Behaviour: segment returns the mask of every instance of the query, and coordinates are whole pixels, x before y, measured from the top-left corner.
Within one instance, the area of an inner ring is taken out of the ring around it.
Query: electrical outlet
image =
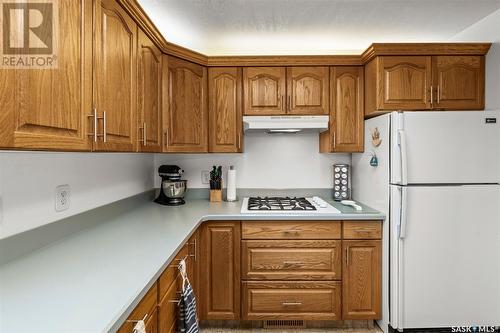
[[[60,212],[68,209],[70,205],[70,186],[66,184],[67,185],[61,185],[56,187],[55,196],[55,211]]]
[[[209,184],[210,182],[210,171],[204,170],[201,173],[201,180],[202,184]]]

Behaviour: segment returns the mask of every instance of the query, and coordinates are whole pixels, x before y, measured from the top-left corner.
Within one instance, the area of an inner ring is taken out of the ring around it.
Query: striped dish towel
[[[196,300],[193,289],[189,282],[186,271],[186,264],[184,260],[182,260],[179,265],[179,269],[183,278],[183,282],[182,291],[179,304],[179,333],[199,333],[199,329],[197,316],[196,305]]]

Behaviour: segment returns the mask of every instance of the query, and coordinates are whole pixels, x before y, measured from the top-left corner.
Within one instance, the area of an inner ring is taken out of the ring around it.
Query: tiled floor
[[[260,329],[262,328],[254,329],[242,329],[210,328],[205,328],[200,331],[203,333],[345,333],[378,333],[383,332],[377,327],[372,328],[351,328],[347,329],[343,328],[335,328],[313,329]]]

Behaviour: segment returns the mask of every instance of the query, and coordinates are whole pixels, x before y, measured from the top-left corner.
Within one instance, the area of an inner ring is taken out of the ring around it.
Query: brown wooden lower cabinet
[[[182,279],[180,275],[177,275],[176,279],[172,282],[163,298],[159,302],[159,307],[158,305],[159,312],[158,317],[159,325],[159,333],[168,333],[177,320],[178,304],[177,302],[179,299],[182,286]]]
[[[381,315],[381,240],[351,240],[342,242],[344,251],[342,291],[343,319],[379,319]]]
[[[221,221],[219,222],[208,222],[203,225],[201,229],[201,257],[200,278],[201,316],[202,319],[213,320],[236,320],[240,318],[240,253],[241,233],[240,222],[226,222]]]
[[[178,261],[186,258],[188,276],[195,292],[198,306],[198,319],[203,320],[373,320],[381,317],[381,221],[208,221],[196,230],[137,306],[118,332],[132,333],[134,324],[131,320],[140,320],[147,314],[146,324],[148,333],[172,333],[177,330],[178,304],[182,287],[182,279],[177,268]]]
[[[118,333],[129,333],[133,332],[134,321],[141,320],[146,317],[146,322],[153,320],[156,322],[158,320],[151,319],[156,317],[156,313],[158,288],[158,284],[156,282],[146,294],[129,316],[126,322],[122,325],[118,331]],[[153,327],[153,323],[150,323],[149,327],[152,329],[157,326]],[[156,329],[153,331],[148,331],[148,333],[155,333]]]
[[[146,331],[146,333],[157,333],[158,331],[158,309],[155,307],[150,317],[146,319],[145,325]]]
[[[341,240],[244,240],[242,243],[242,278],[250,280],[333,280],[340,279],[341,275]]]
[[[271,282],[252,282],[248,281],[242,283],[243,287],[243,293],[242,297],[243,311],[242,317],[246,320],[292,319],[299,320],[337,320],[341,319],[341,282],[285,282],[281,281]]]

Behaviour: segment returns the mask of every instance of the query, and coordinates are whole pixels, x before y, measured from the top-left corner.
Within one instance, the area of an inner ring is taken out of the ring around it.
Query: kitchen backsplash
[[[148,154],[88,153],[10,152],[0,152],[0,239],[56,221],[79,213],[123,199],[153,188],[153,156]],[[69,208],[61,212],[55,212],[55,196],[56,186],[68,184],[70,188]]]
[[[351,163],[351,154],[320,154],[318,133],[305,133],[280,135],[276,134],[272,135],[264,133],[246,133],[244,137],[244,154],[177,154],[173,155],[155,154],[155,186],[159,188],[160,180],[156,171],[159,165],[166,164],[177,164],[185,170],[185,174],[183,178],[188,180],[188,188],[207,188],[208,184],[202,184],[201,174],[202,170],[210,170],[212,165],[222,165],[225,178],[229,165],[234,165],[237,171],[236,185],[240,188],[268,188],[279,189],[302,188],[330,188],[333,182],[332,167],[333,163]]]

